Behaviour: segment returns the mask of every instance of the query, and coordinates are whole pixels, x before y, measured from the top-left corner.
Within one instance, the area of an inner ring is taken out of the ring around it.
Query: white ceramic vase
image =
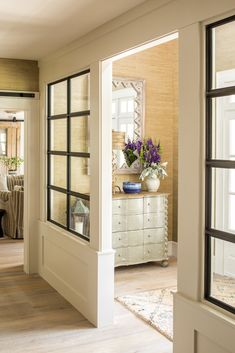
[[[146,177],[145,181],[146,181],[147,188],[149,192],[157,192],[158,188],[159,190],[160,183],[160,179],[158,178]]]

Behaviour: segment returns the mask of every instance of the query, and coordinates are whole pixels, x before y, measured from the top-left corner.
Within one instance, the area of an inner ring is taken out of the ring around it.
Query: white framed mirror
[[[145,103],[144,99],[145,95],[145,81],[140,79],[118,77],[114,77],[112,83],[112,128],[114,131],[125,132],[125,142],[130,138],[131,140],[142,139],[144,135],[144,123]],[[130,168],[126,165],[123,153],[119,150],[115,151],[117,163],[116,174],[138,174],[140,171],[140,167],[138,163],[134,163]]]

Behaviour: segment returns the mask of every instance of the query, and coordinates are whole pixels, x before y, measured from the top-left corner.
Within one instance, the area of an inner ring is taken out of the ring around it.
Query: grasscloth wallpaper
[[[145,80],[145,107],[144,136],[160,140],[163,147],[162,160],[168,162],[168,177],[162,181],[159,191],[169,193],[169,217],[168,221],[169,233],[169,240],[177,241],[177,212],[178,192],[177,188],[178,184],[178,40],[174,40],[122,59],[113,63],[113,76],[120,77],[138,78]],[[117,179],[117,183],[121,186],[124,180],[134,181],[139,179],[137,175],[118,175]]]

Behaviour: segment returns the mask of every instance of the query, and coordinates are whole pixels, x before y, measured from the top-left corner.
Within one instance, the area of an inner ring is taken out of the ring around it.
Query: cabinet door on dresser
[[[158,196],[152,197],[145,197],[144,200],[144,213],[152,213],[165,212],[165,211],[167,207],[167,200],[166,196],[162,195]]]
[[[126,211],[128,215],[130,215],[135,214],[133,215],[143,214],[143,198],[134,198],[132,199],[127,199],[126,207],[127,207]]]
[[[116,199],[112,201],[112,214],[115,215],[125,215],[127,211],[127,200],[117,199]]]
[[[166,223],[167,221],[165,213],[161,212],[157,213],[154,213],[144,214],[144,228],[156,228],[160,227],[161,228],[166,226]]]
[[[165,239],[166,232],[165,228],[161,227],[163,228],[151,229],[145,229],[144,232],[144,244],[151,244],[160,243],[164,243]]]

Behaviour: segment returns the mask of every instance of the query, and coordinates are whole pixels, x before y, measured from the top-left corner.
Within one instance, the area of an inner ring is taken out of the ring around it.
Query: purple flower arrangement
[[[140,176],[142,180],[148,176],[154,178],[163,178],[167,175],[166,170],[167,162],[161,164],[161,147],[160,142],[154,144],[151,138],[141,141],[140,139],[135,141],[128,140],[123,151],[126,163],[130,167],[138,159],[143,169],[143,170]]]

